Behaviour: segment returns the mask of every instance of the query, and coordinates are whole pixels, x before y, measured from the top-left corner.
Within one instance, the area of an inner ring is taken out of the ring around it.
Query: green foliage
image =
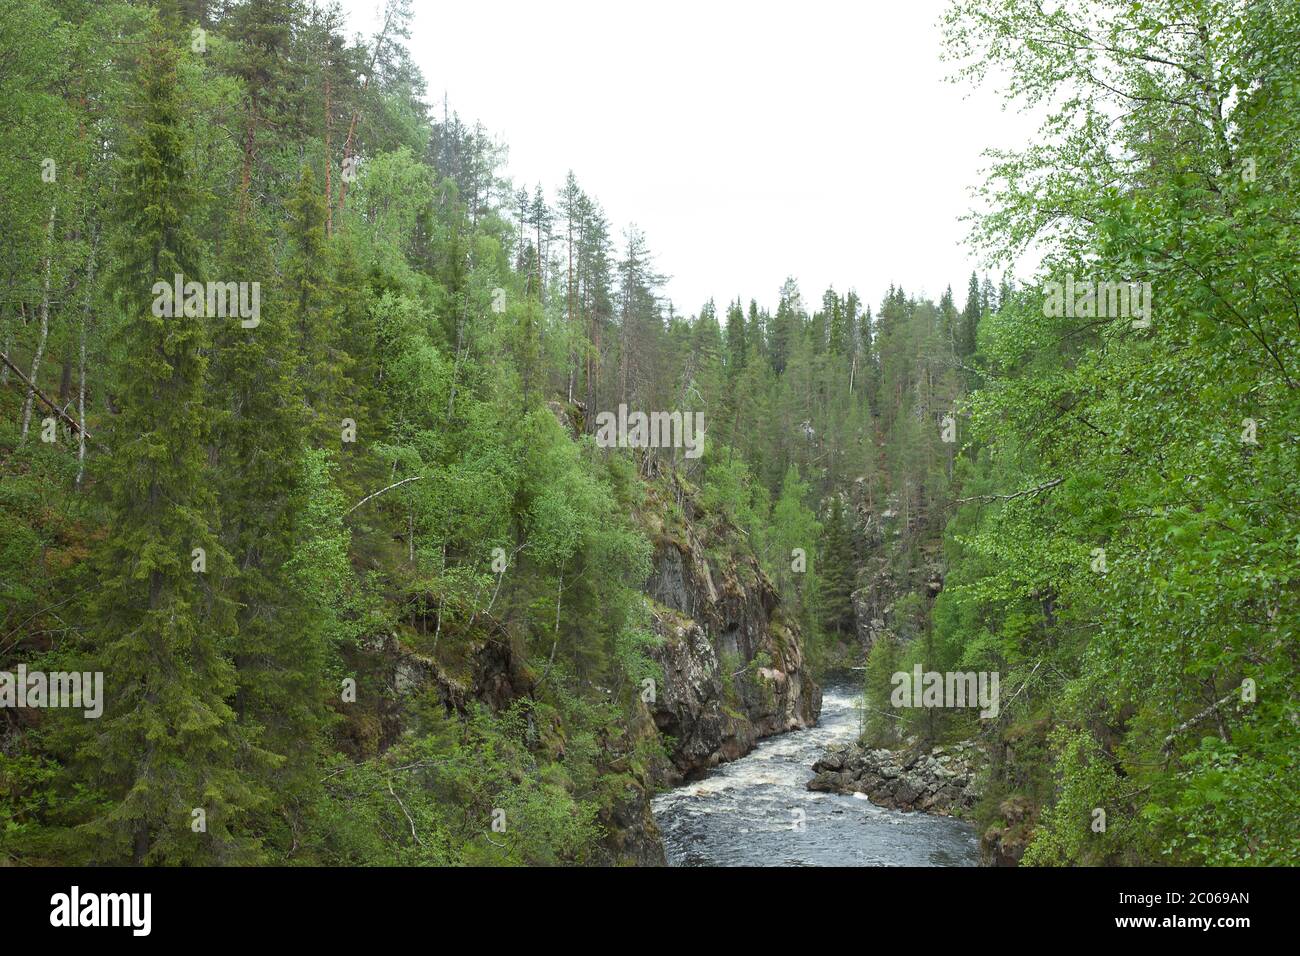
[[[903,716],[889,705],[893,687],[892,676],[901,670],[901,655],[899,645],[893,637],[886,634],[874,643],[868,655],[864,684],[863,704],[864,710],[862,736],[863,742],[872,747],[893,746],[901,737],[899,723]]]
[[[855,585],[853,570],[853,547],[847,518],[842,500],[838,496],[833,498],[823,531],[823,538],[820,549],[821,571],[819,582],[818,603],[822,626],[828,633],[839,636],[852,636],[855,632],[854,614],[851,596]]]
[[[148,296],[152,282],[177,274],[201,276],[195,239],[187,223],[191,196],[181,138],[175,55],[160,29],[153,30],[141,80],[144,121],[124,177],[121,214],[125,227],[112,287],[124,318],[118,332],[132,360],[106,459],[97,471],[113,525],[99,553],[101,590],[93,611],[100,637],[84,670],[108,674],[103,721],[82,733],[73,758],[76,773],[114,802],[86,823],[96,858],[156,863],[249,862],[256,859],[257,841],[243,829],[245,815],[267,797],[236,763],[241,744],[230,703],[237,680],[228,647],[233,610],[227,588],[231,558],[219,541],[216,499],[204,476],[204,446],[210,427],[203,387],[209,333],[203,322],[153,314]],[[201,808],[208,816],[208,840],[191,830],[191,808]],[[206,572],[192,571],[192,549],[203,549]]]
[[[1137,29],[1127,6],[1092,3],[1047,14],[1033,3],[1005,0],[994,4],[954,3],[946,20],[951,51],[963,77],[980,78],[994,65],[1010,79],[1010,93],[1051,107],[1040,146],[997,156],[975,237],[992,255],[1007,261],[1033,239],[1047,252],[1036,286],[993,293],[972,281],[966,316],[977,316],[981,387],[968,405],[980,455],[961,477],[975,500],[959,510],[948,531],[949,586],[935,615],[944,640],[961,642],[963,659],[997,664],[1015,702],[1002,716],[1009,723],[1047,707],[1057,724],[1050,768],[1057,781],[1025,861],[1044,864],[1147,862],[1239,864],[1296,862],[1295,841],[1275,814],[1293,802],[1278,788],[1292,763],[1296,699],[1295,627],[1297,444],[1282,426],[1296,414],[1294,301],[1283,285],[1260,277],[1284,274],[1294,243],[1293,143],[1295,132],[1296,13],[1288,4],[1146,3]],[[1146,323],[1096,308],[1068,315],[1046,303],[1046,282],[1073,274],[1083,281],[1151,282],[1154,307]],[[1094,808],[1106,809],[1107,831],[1096,835],[1086,826]],[[1099,58],[1088,37],[1112,36]],[[1259,689],[1257,698],[1242,700],[1246,680]]]
[[[974,241],[998,265],[1033,244],[1046,254],[1031,284],[977,276],[936,303],[892,285],[873,314],[853,290],[806,301],[790,277],[769,309],[741,298],[684,317],[665,298],[648,239],[634,228],[616,246],[607,216],[570,174],[556,201],[501,179],[503,147],[453,114],[434,117],[404,48],[410,7],[399,2],[384,39],[348,41],[338,11],[282,0],[207,5],[208,51],[191,51],[181,4],[0,0],[0,235],[0,347],[93,436],[83,447],[65,421],[54,444],[35,440],[43,409],[6,367],[0,380],[0,664],[104,670],[108,701],[102,720],[0,715],[0,854],[12,863],[556,864],[609,862],[602,825],[664,756],[638,697],[643,680],[661,678],[646,587],[655,542],[701,539],[719,563],[755,556],[782,598],[772,628],[783,653],[801,623],[806,663],[860,663],[859,625],[874,628],[865,681],[864,739],[881,745],[984,734],[996,752],[985,819],[1002,796],[1026,796],[1036,812],[1028,863],[1294,863],[1297,681],[1297,388],[1294,274],[1300,13],[1285,3],[1085,2],[1045,13],[1033,0],[955,0],[944,22],[959,77],[1005,76],[1011,93],[1048,111],[1042,138],[1025,152],[995,154]],[[916,666],[1000,673],[1004,708],[998,719],[889,707],[892,673]],[[704,452],[596,447],[595,416],[619,406],[703,415]],[[1045,310],[1046,281],[1069,274],[1153,283],[1153,322]],[[185,280],[259,283],[262,320],[252,329],[224,316],[155,316],[153,285]],[[725,705],[736,713],[773,661],[724,655]]]

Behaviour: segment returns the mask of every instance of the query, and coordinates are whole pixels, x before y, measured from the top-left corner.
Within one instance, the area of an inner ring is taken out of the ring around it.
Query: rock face
[[[893,604],[898,594],[898,588],[885,561],[876,558],[864,572],[867,583],[853,592],[851,597],[858,640],[864,653],[869,652],[880,635],[891,628]]]
[[[799,625],[784,616],[779,595],[736,529],[697,507],[693,490],[676,474],[647,483],[647,505],[640,517],[654,548],[652,571],[644,586],[660,644],[651,652],[664,672],[649,698],[639,697],[625,724],[610,730],[601,776],[610,798],[602,805],[598,821],[606,833],[596,863],[663,865],[664,852],[650,804],[655,789],[701,775],[711,767],[747,754],[763,737],[813,726],[821,710],[821,690],[807,673]],[[472,644],[454,674],[434,660],[405,648],[396,634],[379,636],[366,644],[355,666],[387,691],[375,713],[352,721],[357,757],[381,753],[400,737],[407,723],[406,697],[432,694],[448,713],[466,714],[477,701],[495,711],[533,695],[537,681],[504,629],[484,618],[489,634]],[[668,756],[634,756],[655,752],[662,741]]]
[[[851,594],[858,640],[864,652],[868,652],[883,634],[895,632],[894,607],[899,598],[910,593],[922,594],[930,602],[943,590],[944,574],[941,562],[936,555],[927,555],[925,561],[900,579],[898,573],[883,556],[876,556],[866,563],[860,577],[865,582]]]
[[[999,806],[999,821],[990,826],[981,837],[980,847],[982,865],[1012,867],[1018,865],[1032,837],[1035,823],[1035,811],[1029,800],[1023,796],[1017,795],[1004,800]]]
[[[362,640],[358,652],[349,661],[353,673],[378,693],[372,694],[374,707],[353,709],[341,733],[345,750],[360,759],[382,753],[399,740],[410,718],[408,697],[431,694],[447,713],[465,715],[476,702],[496,711],[529,694],[534,682],[503,630],[497,629],[468,647],[461,673],[451,675],[432,658],[405,647],[396,633],[377,633]]]
[[[815,777],[806,784],[809,790],[844,794],[863,793],[878,806],[907,811],[917,811],[946,816],[958,815],[973,808],[980,795],[974,778],[978,751],[974,744],[961,743],[950,747],[935,747],[929,752],[910,753],[839,744],[828,747],[825,756],[813,766]]]
[[[651,803],[654,793],[654,781],[664,775],[658,762],[648,766],[639,766],[626,756],[616,759],[601,771],[613,786],[615,798],[600,811],[598,821],[605,833],[598,863],[606,865],[664,866],[666,861],[661,835],[654,818]],[[642,705],[634,710],[617,749],[629,754],[638,749],[638,744],[657,738],[657,729],[648,710]]]
[[[909,594],[918,594],[931,602],[942,591],[944,582],[942,542],[936,538],[916,535],[918,513],[900,514],[897,496],[892,494],[884,503],[874,502],[869,494],[866,479],[860,478],[855,483],[851,498],[852,512],[855,516],[855,533],[865,556],[851,597],[858,643],[865,655],[884,634],[900,637],[895,628],[894,611],[897,600]],[[900,561],[901,555],[915,545],[915,559]]]
[[[533,693],[534,677],[516,654],[505,632],[497,627],[488,638],[471,644],[459,674],[450,674],[433,659],[405,648],[395,634],[376,635],[363,643],[364,663],[358,661],[358,669],[369,670],[388,693],[378,698],[376,710],[362,717],[353,715],[345,727],[347,747],[359,757],[381,752],[396,743],[408,723],[410,698],[430,695],[450,714],[467,715],[476,702],[496,712]],[[607,744],[611,759],[600,771],[609,784],[609,799],[599,808],[598,821],[605,835],[592,862],[602,865],[664,865],[665,859],[661,838],[651,808],[655,777],[663,776],[657,767],[646,768],[623,756],[637,750],[637,743],[657,737],[656,725],[643,704],[633,711],[626,727],[612,729]]]
[[[655,630],[662,644],[652,653],[663,667],[663,682],[649,706],[656,726],[667,737],[671,765],[660,782],[669,786],[697,776],[716,764],[744,756],[761,738],[814,725],[821,710],[821,690],[806,671],[798,625],[784,617],[777,592],[752,555],[712,556],[699,536],[691,498],[683,498],[686,520],[671,530],[652,524],[651,535],[655,545],[653,572],[645,588],[652,601]]]

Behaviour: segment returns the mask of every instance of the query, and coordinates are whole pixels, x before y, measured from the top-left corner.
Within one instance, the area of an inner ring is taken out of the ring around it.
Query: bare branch
[[[80,433],[84,434],[87,439],[91,439],[90,435],[83,430],[80,424],[69,416],[55,403],[51,400],[33,383],[27,377],[9,358],[6,354],[0,351],[0,361],[18,376],[44,404],[53,411],[73,429]]]
[[[369,501],[391,490],[407,483],[420,480],[423,476],[421,475],[416,475],[404,479],[367,496],[360,501],[347,511],[342,517],[346,517]]]
[[[394,798],[408,821],[412,836],[420,846],[424,845],[417,832],[415,824],[409,813],[394,789],[390,778],[387,782],[390,793]]]
[[[1163,752],[1167,754],[1172,751],[1173,745],[1177,737],[1206,718],[1214,714],[1225,705],[1234,700],[1239,698],[1242,690],[1238,687],[1228,694],[1188,720],[1179,725],[1166,737],[1162,748]]]
[[[957,504],[962,504],[977,501],[988,503],[998,501],[1009,501],[1025,497],[1034,497],[1060,485],[1064,482],[1065,478],[1056,478],[1038,486],[1007,495],[981,495],[957,499]]]

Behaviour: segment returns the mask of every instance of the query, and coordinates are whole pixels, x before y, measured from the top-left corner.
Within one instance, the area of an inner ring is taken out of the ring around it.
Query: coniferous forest
[[[683,862],[671,800],[779,735],[823,733],[836,700],[846,733],[798,768],[797,786],[940,825],[967,862],[1027,866],[1276,866],[1300,863],[1300,11],[1296,0],[951,0],[941,26],[954,83],[995,87],[1045,117],[1037,140],[991,156],[969,224],[982,268],[936,297],[844,276],[824,291],[786,275],[703,302],[671,302],[654,236],[615,222],[579,179],[525,185],[505,175],[506,142],[427,87],[410,54],[410,26],[426,4],[385,0],[374,33],[354,32],[339,5],[320,0],[0,0],[0,866],[353,866],[658,865]]]

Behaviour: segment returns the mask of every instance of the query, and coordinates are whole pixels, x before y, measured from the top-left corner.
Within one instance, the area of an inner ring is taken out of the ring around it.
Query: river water
[[[668,862],[674,866],[973,866],[978,864],[978,842],[973,828],[960,820],[878,808],[860,795],[847,796],[807,791],[804,784],[813,777],[811,768],[828,743],[854,741],[859,727],[855,689],[847,684],[826,687],[820,719],[816,727],[763,740],[748,756],[717,768],[703,779],[688,783],[654,798],[653,811],[662,835]]]

